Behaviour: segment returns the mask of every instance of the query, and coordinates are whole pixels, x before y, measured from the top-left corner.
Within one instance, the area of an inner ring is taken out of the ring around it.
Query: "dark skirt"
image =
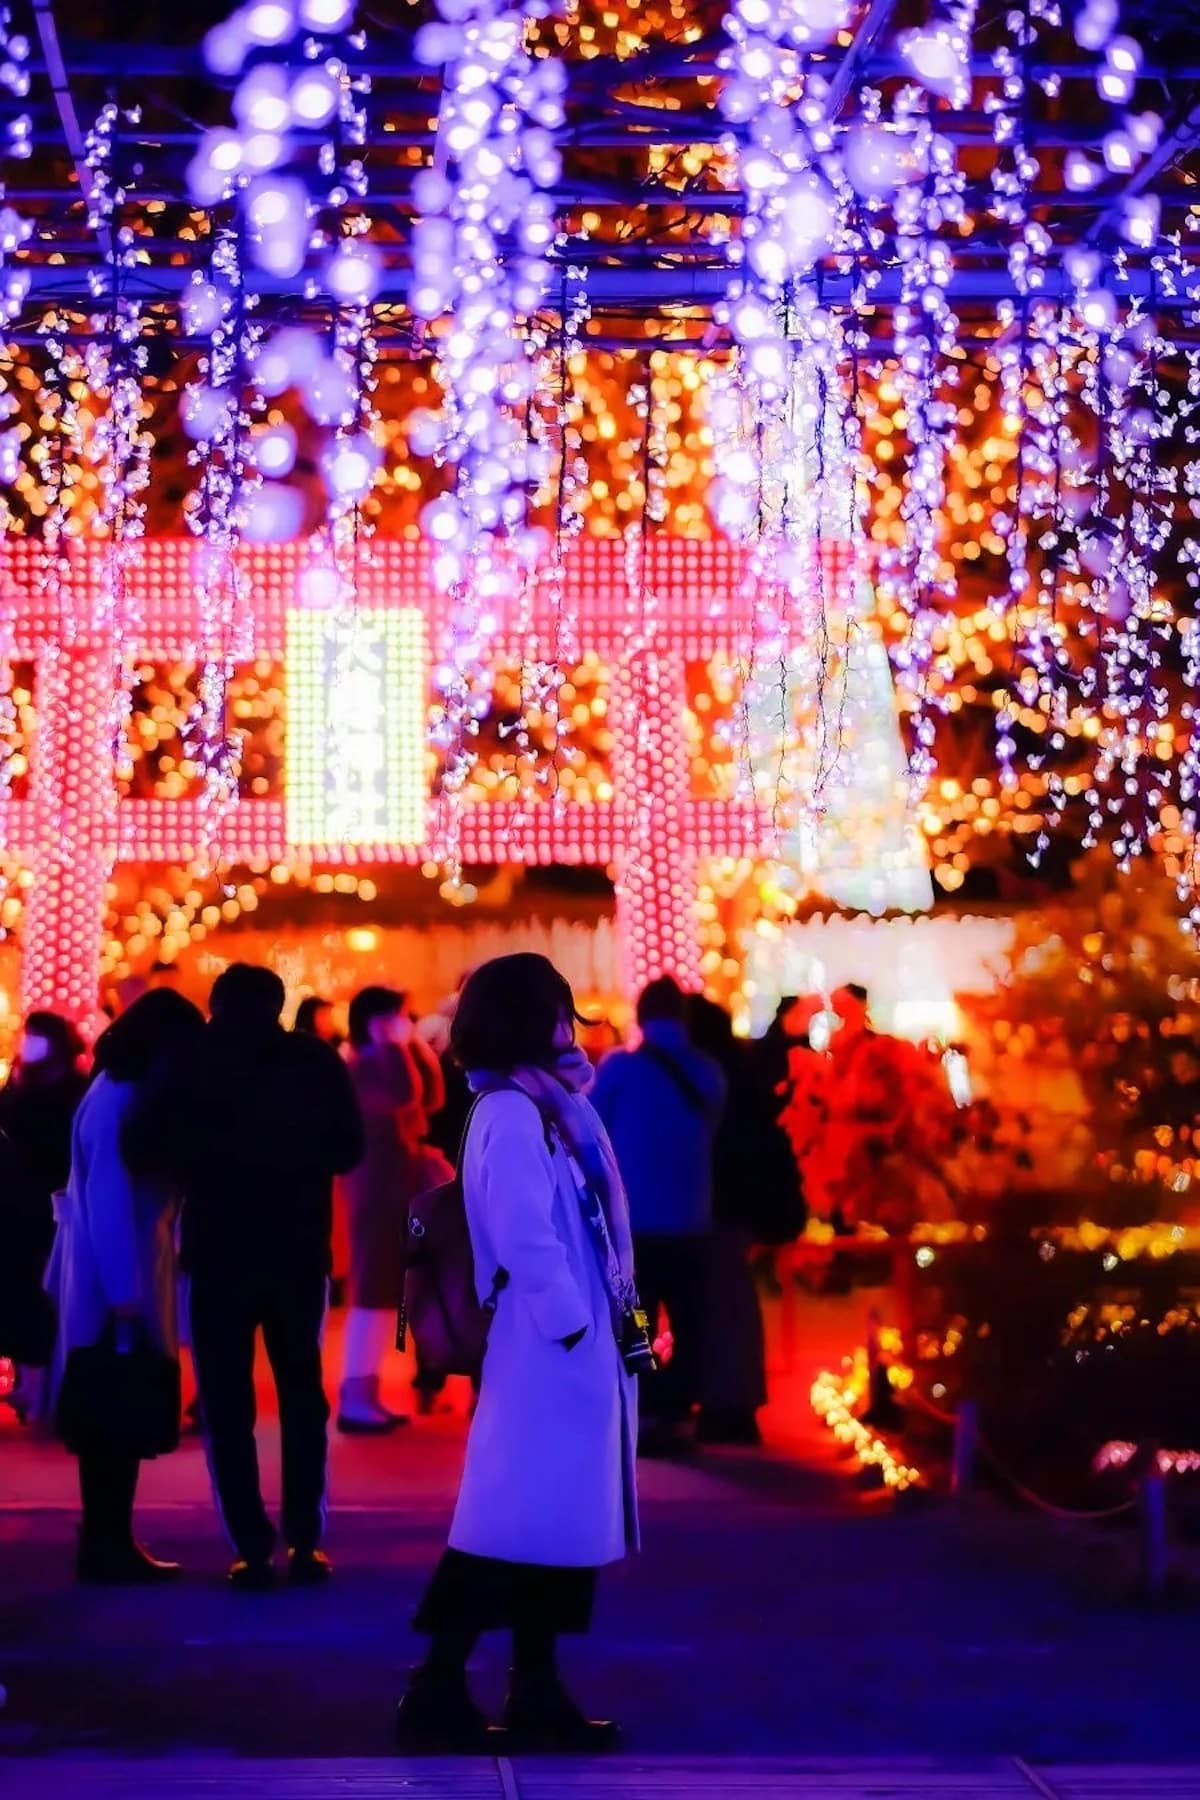
[[[596,1588],[597,1570],[506,1562],[448,1549],[438,1564],[414,1620],[414,1629],[427,1635],[445,1632],[474,1633],[510,1629],[581,1635],[590,1629]]]

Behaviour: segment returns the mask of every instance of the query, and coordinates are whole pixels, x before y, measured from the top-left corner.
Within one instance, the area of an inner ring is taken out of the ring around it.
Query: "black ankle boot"
[[[158,1583],[176,1578],[181,1574],[180,1564],[157,1560],[135,1542],[89,1542],[81,1539],[76,1566],[77,1579],[83,1584],[106,1586],[138,1586]]]
[[[504,1727],[513,1751],[560,1753],[601,1753],[618,1748],[621,1736],[619,1728],[614,1722],[588,1719],[571,1697],[557,1673],[526,1675],[514,1672],[504,1716]]]
[[[396,1715],[396,1734],[398,1747],[405,1752],[429,1755],[485,1755],[489,1749],[489,1722],[471,1698],[464,1674],[433,1672],[427,1666],[414,1671],[408,1689],[398,1704]]]

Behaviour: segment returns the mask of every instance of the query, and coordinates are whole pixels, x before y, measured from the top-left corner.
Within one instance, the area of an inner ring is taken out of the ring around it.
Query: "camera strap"
[[[553,1136],[567,1158],[582,1217],[596,1257],[609,1301],[610,1316],[615,1339],[621,1345],[624,1318],[638,1303],[636,1288],[622,1273],[619,1260],[607,1221],[601,1196],[589,1181],[552,1120],[540,1109],[549,1142]]]

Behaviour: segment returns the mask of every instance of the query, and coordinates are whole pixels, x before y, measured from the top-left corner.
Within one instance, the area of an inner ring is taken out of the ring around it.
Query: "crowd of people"
[[[432,1647],[400,1709],[407,1740],[467,1747],[487,1727],[466,1690],[466,1660],[482,1630],[514,1630],[514,1684],[506,1723],[521,1734],[592,1745],[607,1734],[571,1703],[556,1673],[557,1636],[587,1628],[597,1570],[636,1543],[637,1400],[632,1373],[658,1365],[640,1386],[641,1454],[681,1455],[704,1443],[755,1443],[766,1396],[762,1322],[749,1260],[752,1245],[787,1241],[803,1224],[799,1182],[772,1085],[721,1009],[661,977],[639,998],[637,1047],[609,1051],[596,1072],[575,1039],[580,1021],[567,982],[542,958],[517,955],[483,966],[433,1016],[418,1022],[404,993],[374,985],[353,997],[342,1044],[331,1005],[314,996],[285,1030],[283,982],[268,968],[233,964],[214,983],[207,1017],[169,984],[135,995],[96,1042],[88,1075],[80,1036],[52,1013],[31,1014],[0,1107],[1,1353],[22,1365],[17,1400],[26,1416],[49,1418],[78,1461],[82,1513],[77,1572],[86,1583],[160,1582],[179,1573],[138,1544],[132,1523],[140,1463],[178,1441],[180,1339],[189,1345],[214,1494],[235,1553],[229,1579],[251,1591],[274,1586],[280,1534],[293,1582],[319,1583],[332,1573],[323,1545],[328,1421],[321,1345],[332,1276],[343,1283],[347,1309],[336,1425],[349,1435],[386,1435],[406,1421],[383,1402],[380,1374],[395,1337],[410,1205],[458,1173],[479,1294],[490,1320],[454,1529],[417,1618]],[[254,1360],[260,1333],[278,1396],[283,1500],[278,1530],[263,1504],[255,1432]],[[424,1362],[417,1338],[416,1409],[432,1410],[447,1373]]]

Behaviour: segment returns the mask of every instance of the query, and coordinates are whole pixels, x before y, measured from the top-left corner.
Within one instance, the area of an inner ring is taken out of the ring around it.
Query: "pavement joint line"
[[[504,1800],[521,1800],[519,1783],[511,1760],[505,1757],[499,1757],[496,1761],[496,1767]]]
[[[1011,1760],[1015,1769],[1027,1782],[1034,1792],[1041,1796],[1041,1800],[1061,1800],[1061,1796],[1037,1771],[1032,1768],[1019,1756],[1014,1756]]]

